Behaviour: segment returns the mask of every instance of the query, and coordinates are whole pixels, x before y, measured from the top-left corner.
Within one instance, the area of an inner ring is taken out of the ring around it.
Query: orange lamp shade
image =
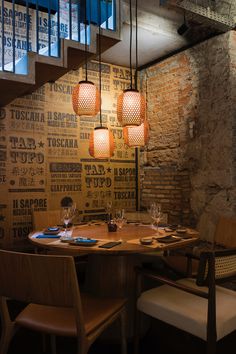
[[[90,136],[89,147],[89,154],[93,157],[98,159],[108,158],[114,155],[114,137],[111,131],[109,131],[107,127],[96,127]]]
[[[80,81],[74,88],[72,94],[72,102],[74,111],[77,115],[82,116],[82,115],[89,116],[96,116],[100,109],[100,95],[98,90],[94,83],[89,81]]]
[[[129,146],[130,147],[141,147],[146,145],[148,141],[149,137],[149,128],[147,120],[145,118],[145,120],[140,126],[130,127],[124,127],[123,130],[124,140],[125,144]]]
[[[146,108],[144,96],[137,90],[131,89],[127,90],[125,90],[122,94],[118,96],[117,107],[117,116],[118,120],[123,127],[128,126],[138,126],[144,121]]]

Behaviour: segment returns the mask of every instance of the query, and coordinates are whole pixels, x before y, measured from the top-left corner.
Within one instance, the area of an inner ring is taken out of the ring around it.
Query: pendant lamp
[[[146,145],[148,141],[149,137],[149,128],[147,119],[145,119],[145,121],[138,126],[130,127],[124,127],[123,129],[124,141],[127,146],[132,147],[141,147]]]
[[[90,155],[94,157],[95,158],[108,158],[112,156],[114,152],[114,138],[112,133],[107,127],[99,126],[101,127],[96,127],[90,136],[89,151]]]
[[[89,146],[89,154],[93,157],[99,159],[106,159],[111,157],[114,153],[114,137],[112,133],[108,128],[103,126],[102,121],[101,98],[100,101],[100,126],[96,127],[90,135]],[[101,5],[99,0],[99,30],[98,43],[99,49],[98,47],[99,55],[99,84],[100,98],[101,96],[101,83],[102,85],[101,78],[102,73],[101,66],[101,24],[100,26],[101,20]]]
[[[76,114],[80,116],[84,115],[85,116],[95,116],[99,112],[100,104],[100,100],[101,100],[99,92],[96,86],[92,81],[88,81],[87,74],[87,24],[86,5],[85,7],[85,17],[84,21],[85,35],[85,80],[80,81],[74,88],[72,94],[72,101],[73,109]]]
[[[129,1],[130,11],[130,88],[126,90],[120,95],[118,96],[117,105],[117,116],[118,120],[123,127],[128,126],[138,126],[144,121],[145,117],[145,100],[143,95],[138,91],[137,86],[137,59],[136,63],[135,87],[133,88],[132,62],[132,0]],[[137,0],[136,1],[136,54],[137,52]]]
[[[72,97],[72,102],[74,111],[77,115],[82,116],[82,115],[87,116],[96,116],[99,110],[100,100],[99,94],[97,88],[94,84],[93,82],[87,81],[87,79],[83,81],[81,81],[77,84],[73,90]]]

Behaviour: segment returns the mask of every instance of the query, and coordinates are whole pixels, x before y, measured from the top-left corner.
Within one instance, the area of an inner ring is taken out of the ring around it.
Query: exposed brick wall
[[[141,199],[141,205],[146,207],[150,200],[159,200],[163,205],[163,209],[169,213],[171,221],[175,218],[186,223],[194,223],[195,220],[203,238],[212,239],[219,214],[235,214],[236,196],[235,179],[236,162],[235,138],[236,134],[235,111],[236,87],[236,46],[235,33],[234,31],[215,37],[149,68],[142,72],[142,86],[147,96],[147,114],[150,126],[150,140],[142,156]]]
[[[188,171],[177,171],[172,168],[146,168],[144,171],[142,187],[142,205],[148,207],[151,202],[158,201],[162,206],[162,211],[168,213],[168,222],[172,223],[181,224],[188,224],[191,219],[189,202],[190,182],[189,175]]]

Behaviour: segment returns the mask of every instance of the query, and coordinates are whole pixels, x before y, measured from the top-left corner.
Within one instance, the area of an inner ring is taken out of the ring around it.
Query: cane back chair
[[[178,274],[182,275],[189,275],[191,274],[196,275],[198,267],[200,253],[207,249],[232,248],[236,248],[236,239],[235,235],[236,225],[236,218],[228,216],[221,215],[218,220],[216,226],[214,234],[214,238],[212,242],[205,243],[201,244],[201,243],[192,246],[182,250],[172,251],[171,250],[170,254],[163,258],[166,265]]]

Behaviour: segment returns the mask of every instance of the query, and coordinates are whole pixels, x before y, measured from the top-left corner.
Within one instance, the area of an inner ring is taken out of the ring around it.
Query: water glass
[[[115,216],[114,220],[118,228],[118,230],[121,230],[125,223],[126,222],[125,217],[125,210],[123,209],[119,209],[115,210]]]
[[[149,206],[148,211],[153,221],[152,226],[154,228],[158,231],[158,225],[161,219],[162,214],[161,213],[161,205],[154,202],[155,203],[151,203],[150,208]]]
[[[112,216],[112,202],[113,201],[109,200],[106,202],[106,206],[105,208],[107,216],[107,222],[109,222],[111,220]]]
[[[64,240],[66,238],[70,238],[70,236],[68,234],[68,224],[71,223],[71,222],[74,217],[76,213],[76,205],[74,204],[68,206],[62,207],[61,212],[61,219],[63,223],[65,226],[65,231],[63,236]]]

